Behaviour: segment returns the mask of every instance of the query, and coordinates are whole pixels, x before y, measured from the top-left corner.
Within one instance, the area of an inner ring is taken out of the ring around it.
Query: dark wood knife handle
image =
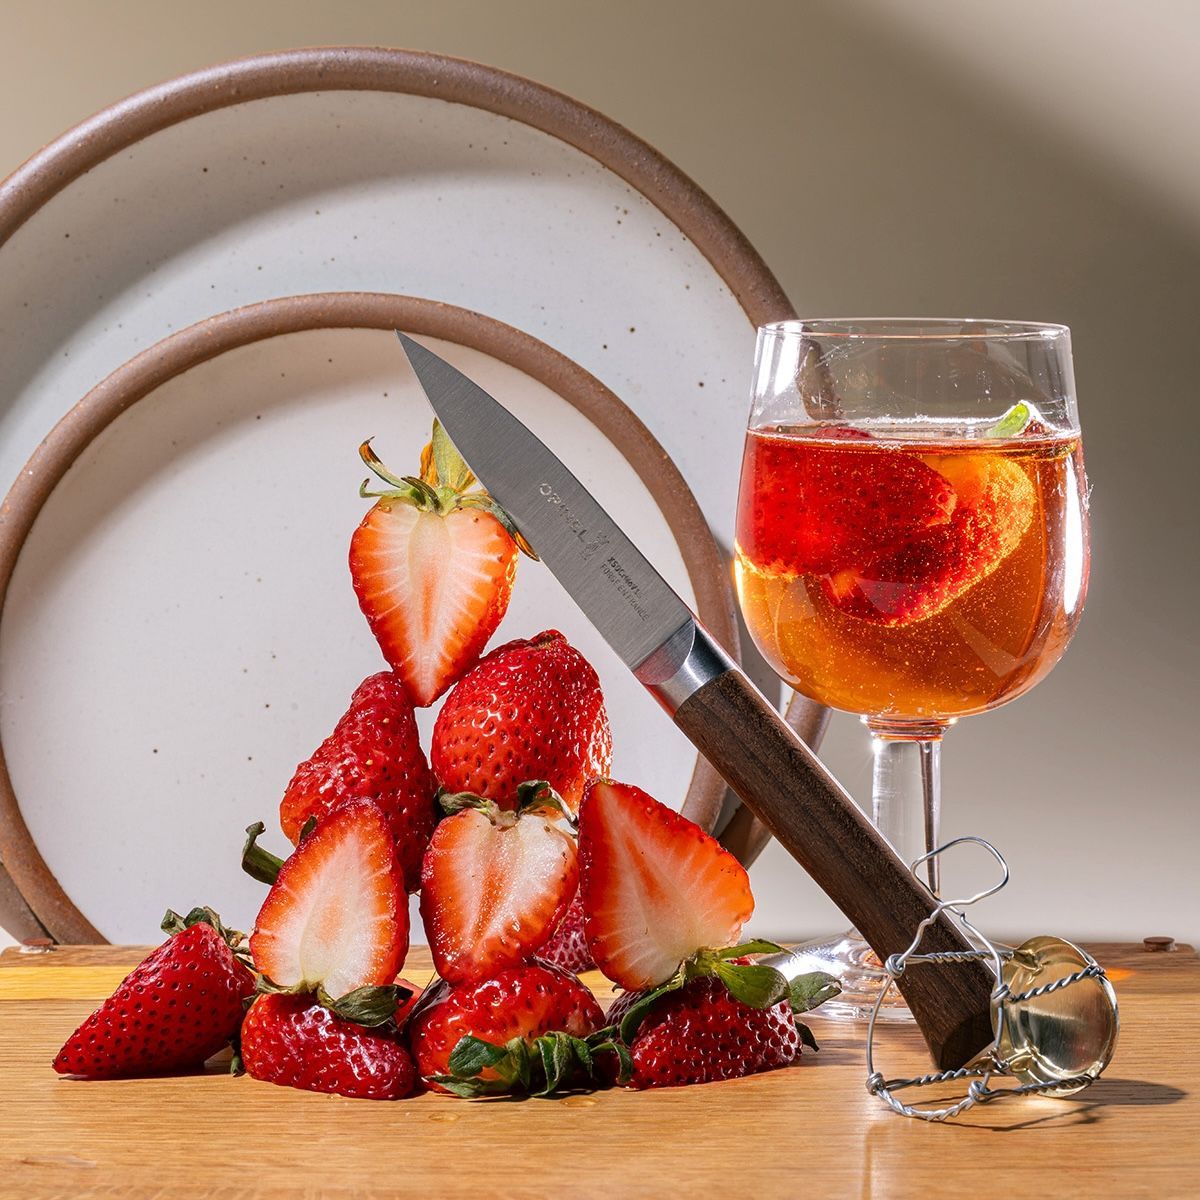
[[[935,900],[806,745],[797,737],[739,668],[731,669],[708,681],[681,702],[673,714],[675,722],[751,810],[832,899],[882,959],[908,948],[920,922],[931,914]],[[989,998],[996,981],[986,963],[971,961],[953,964],[914,964],[901,977],[898,984],[940,1069],[957,1068],[971,1059],[993,1039]],[[961,951],[972,948],[959,929],[943,914],[922,939],[921,952]]]

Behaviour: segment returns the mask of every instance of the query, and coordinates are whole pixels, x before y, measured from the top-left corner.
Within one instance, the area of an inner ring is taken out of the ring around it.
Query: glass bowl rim
[[[988,340],[1001,341],[1062,338],[1070,335],[1069,326],[1057,323],[979,318],[904,317],[853,317],[809,318],[797,317],[765,323],[758,330],[760,336],[838,338],[848,340],[878,341],[899,340],[932,341]]]

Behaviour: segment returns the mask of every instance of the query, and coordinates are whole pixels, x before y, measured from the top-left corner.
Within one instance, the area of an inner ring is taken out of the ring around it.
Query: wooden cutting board
[[[1115,1060],[1103,1080],[1072,1100],[1029,1099],[977,1107],[954,1127],[902,1120],[864,1090],[863,1027],[810,1019],[822,1050],[789,1069],[726,1083],[645,1093],[620,1090],[548,1101],[463,1101],[431,1094],[395,1103],[357,1101],[290,1090],[224,1074],[221,1064],[189,1077],[92,1083],[57,1078],[48,1065],[61,1042],[143,953],[130,947],[63,947],[36,954],[11,949],[0,955],[0,1056],[4,1082],[0,1139],[1,1195],[246,1200],[281,1197],[582,1197],[641,1198],[693,1193],[730,1197],[924,1197],[969,1195],[1195,1196],[1200,1124],[1200,960],[1190,946],[1152,954],[1140,946],[1107,944],[1090,947],[1114,980],[1121,1006],[1122,1034]],[[914,1074],[928,1067],[915,1029],[890,1027],[880,1037],[878,1064],[888,1074]],[[431,974],[428,952],[420,946],[411,952],[404,976],[421,983]],[[599,974],[586,977],[604,1002],[610,994]]]

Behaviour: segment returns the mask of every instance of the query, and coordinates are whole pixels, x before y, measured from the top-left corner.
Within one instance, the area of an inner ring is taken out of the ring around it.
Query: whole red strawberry
[[[492,651],[458,682],[446,700],[434,727],[430,761],[439,783],[449,792],[470,792],[493,800],[502,807],[515,808],[519,784],[532,780],[545,780],[560,794],[571,811],[577,810],[585,783],[592,777],[606,775],[611,763],[611,734],[599,680],[591,664],[556,631],[547,631],[530,640],[515,640]]]
[[[241,1030],[241,1054],[247,1073],[258,1080],[307,1090],[368,1099],[398,1099],[411,1094],[416,1081],[415,1067],[403,1039],[392,1024],[372,1029],[341,1018],[306,995],[272,994],[258,997],[247,1014]]]
[[[635,1088],[676,1086],[738,1077],[788,1065],[799,1056],[801,1039],[791,1006],[786,998],[764,1008],[754,1007],[733,998],[723,981],[713,974],[697,978],[659,997],[637,1027],[629,1046],[633,1067],[628,1083]],[[622,1017],[646,993],[626,993],[610,1010],[608,1022],[619,1025]]]
[[[295,843],[310,816],[319,822],[350,799],[370,798],[378,805],[388,820],[407,890],[416,891],[420,885],[420,864],[436,820],[433,798],[436,787],[420,744],[413,708],[400,677],[386,670],[369,677],[355,690],[348,710],[310,758],[299,765],[280,804],[280,819],[284,834]]]
[[[472,1037],[503,1049],[513,1038],[531,1042],[543,1035],[558,1032],[583,1039],[603,1025],[603,1014],[591,992],[572,973],[546,964],[534,963],[505,970],[479,983],[446,986],[430,1004],[416,1013],[409,1023],[409,1041],[421,1075],[426,1078],[451,1075],[450,1056],[463,1038]],[[494,1069],[485,1069],[478,1076],[487,1082],[499,1079]],[[437,1090],[447,1090],[438,1083],[431,1084]]]
[[[505,513],[485,492],[473,490],[475,479],[436,421],[432,440],[423,453],[420,477],[397,477],[386,469],[365,442],[359,451],[366,463],[388,486],[381,492],[360,491],[378,499],[353,535],[348,562],[360,605],[387,661],[403,680],[416,704],[427,707],[465,672],[478,658],[508,608],[520,549],[530,552]]]
[[[580,895],[577,891],[549,941],[537,953],[542,960],[576,973],[591,969],[595,966],[586,938],[584,928],[584,911]]]
[[[223,1048],[235,1035],[244,1015],[244,1001],[254,993],[255,978],[230,947],[240,943],[241,935],[228,932],[210,910],[195,909],[184,920],[169,911],[163,927],[174,931],[171,937],[137,966],[123,981],[115,993],[72,1034],[53,1061],[54,1071],[95,1079],[148,1075],[196,1067]]]

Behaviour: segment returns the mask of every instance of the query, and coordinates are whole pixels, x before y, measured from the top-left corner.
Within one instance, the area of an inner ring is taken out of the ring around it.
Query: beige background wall
[[[946,834],[987,834],[1009,853],[1015,882],[985,919],[992,930],[1117,936],[1200,935],[1195,713],[1200,655],[1196,633],[1199,408],[1196,385],[1200,318],[1200,8],[1183,0],[1011,0],[1003,6],[928,0],[816,3],[474,2],[210,0],[205,4],[0,0],[0,175],[74,122],[141,86],[226,58],[293,45],[364,43],[431,49],[471,57],[526,74],[594,105],[654,143],[713,194],[766,257],[800,310],[814,315],[909,314],[1000,316],[1060,320],[1073,326],[1093,504],[1096,565],[1086,619],[1067,660],[1033,695],[954,731],[946,749]],[[831,908],[780,852],[768,853],[754,874],[766,933],[795,934],[832,924]],[[850,718],[837,720],[827,758],[861,795],[868,783],[865,739]]]

